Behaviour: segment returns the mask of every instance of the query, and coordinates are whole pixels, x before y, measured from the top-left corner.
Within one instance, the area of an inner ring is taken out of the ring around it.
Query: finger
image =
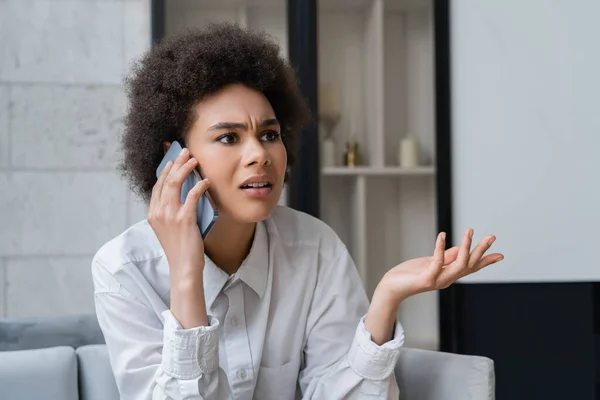
[[[169,187],[178,185],[176,181],[175,182],[176,173],[180,170],[181,166],[185,164],[189,159],[189,150],[186,148],[182,148],[179,154],[175,160],[174,159],[173,165],[170,171],[167,175],[165,179],[165,186]],[[162,190],[160,193],[162,194]]]
[[[472,240],[473,233],[473,229],[469,228],[465,233],[463,237],[463,241],[460,247],[457,258],[455,262],[456,267],[460,268],[465,267],[468,262]]]
[[[175,159],[173,168],[173,172],[175,172],[183,165],[188,161],[189,157],[189,151],[188,149],[184,147],[180,152],[176,159]]]
[[[186,214],[194,214],[194,221],[196,218],[196,206],[200,198],[206,191],[210,187],[210,183],[208,179],[204,179],[196,183],[196,184],[189,192],[186,199],[183,209]]]
[[[495,263],[502,261],[504,258],[503,254],[499,253],[493,253],[495,254],[491,254],[484,257],[476,264],[472,270],[472,272],[475,272],[488,266]],[[470,270],[469,273],[471,272]]]
[[[431,264],[431,268],[435,271],[435,275],[437,276],[441,270],[444,264],[444,254],[446,234],[445,232],[441,232],[437,237]]]
[[[468,264],[468,268],[471,268],[475,266],[483,256],[488,249],[489,249],[496,239],[495,235],[490,235],[482,240],[476,247],[471,254],[469,258]]]
[[[165,181],[173,165],[173,161],[168,161],[167,163],[159,175],[158,179],[153,188],[149,206],[149,209],[153,209],[157,204],[160,198]]]
[[[173,163],[171,169],[165,178],[164,189],[159,192],[162,203],[165,199],[170,199],[173,192],[177,191],[176,172],[188,161],[189,155],[189,149],[183,147],[179,154]],[[179,184],[179,190],[181,190],[181,184]],[[163,195],[167,194],[167,196]]]
[[[169,202],[181,204],[181,192],[183,183],[196,167],[198,163],[196,159],[192,157],[187,160],[184,164],[180,166],[178,170],[174,171],[175,164],[165,183],[166,187],[163,191],[163,196],[166,196],[165,200]]]

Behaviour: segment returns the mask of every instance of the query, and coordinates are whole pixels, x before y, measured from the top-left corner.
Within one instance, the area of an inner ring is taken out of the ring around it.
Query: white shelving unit
[[[399,263],[408,259],[431,254],[436,236],[435,149],[433,20],[432,0],[320,0],[318,17],[318,73],[320,83],[337,88],[340,120],[333,132],[336,143],[336,159],[339,165],[321,168],[321,218],[335,230],[348,247],[370,296],[384,273]],[[244,26],[265,29],[281,46],[283,55],[287,56],[286,0],[220,0],[168,0],[167,5],[166,34],[185,26],[201,26],[210,21],[236,21]],[[400,311],[402,321],[411,321],[405,328],[407,336],[418,338],[407,345],[434,349],[437,345],[437,301],[434,293],[403,302]],[[400,168],[398,160],[400,141],[409,133],[420,141],[422,165],[412,168]],[[351,137],[358,142],[365,164],[351,169],[341,165],[345,144]]]
[[[322,0],[319,14],[319,79],[321,83],[337,88],[339,104],[333,107],[340,110],[341,118],[333,132],[338,166],[322,167],[321,190],[321,217],[335,229],[348,246],[370,296],[385,272],[404,260],[431,253],[436,232],[435,199],[435,169],[432,164],[435,157],[433,27],[433,10],[430,0],[399,1],[388,0],[342,1]],[[420,141],[422,165],[412,168],[399,167],[399,142],[410,133]],[[341,165],[346,142],[351,139],[356,140],[362,153],[363,166],[350,168]]]
[[[335,167],[325,167],[321,168],[321,174],[325,176],[409,176],[424,175],[426,176],[435,174],[435,168],[432,166],[420,166],[411,168],[405,167],[381,167],[361,166],[352,168],[344,167]]]

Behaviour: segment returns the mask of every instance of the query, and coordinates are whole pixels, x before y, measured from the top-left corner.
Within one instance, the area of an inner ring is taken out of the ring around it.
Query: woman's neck
[[[223,215],[218,218],[204,242],[205,251],[206,255],[221,269],[229,275],[234,274],[239,268],[249,253],[253,240],[256,223],[242,224],[232,220]]]

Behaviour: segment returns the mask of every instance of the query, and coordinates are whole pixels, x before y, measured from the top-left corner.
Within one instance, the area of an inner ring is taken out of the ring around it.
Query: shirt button
[[[247,376],[246,370],[245,369],[241,369],[239,374],[241,379],[245,379]]]

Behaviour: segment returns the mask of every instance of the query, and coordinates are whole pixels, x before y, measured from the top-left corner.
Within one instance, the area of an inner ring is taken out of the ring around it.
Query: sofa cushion
[[[37,400],[41,399],[54,400],[78,400],[77,375],[77,360],[73,347],[55,347],[44,349],[0,352],[0,399]]]
[[[435,351],[407,348],[402,348],[395,370],[396,379],[400,390],[400,398],[408,400],[466,399],[483,400],[494,399],[495,393],[495,383],[494,364],[492,360],[486,357],[462,355]]]
[[[0,351],[7,351],[43,348],[59,346],[70,346],[76,348],[83,345],[104,343],[104,339],[95,315],[72,315],[56,317],[34,318],[0,319]]]
[[[106,345],[90,345],[79,347],[76,351],[79,370],[79,382],[80,398],[83,400],[118,400],[119,396],[116,384],[109,361],[108,351]]]

